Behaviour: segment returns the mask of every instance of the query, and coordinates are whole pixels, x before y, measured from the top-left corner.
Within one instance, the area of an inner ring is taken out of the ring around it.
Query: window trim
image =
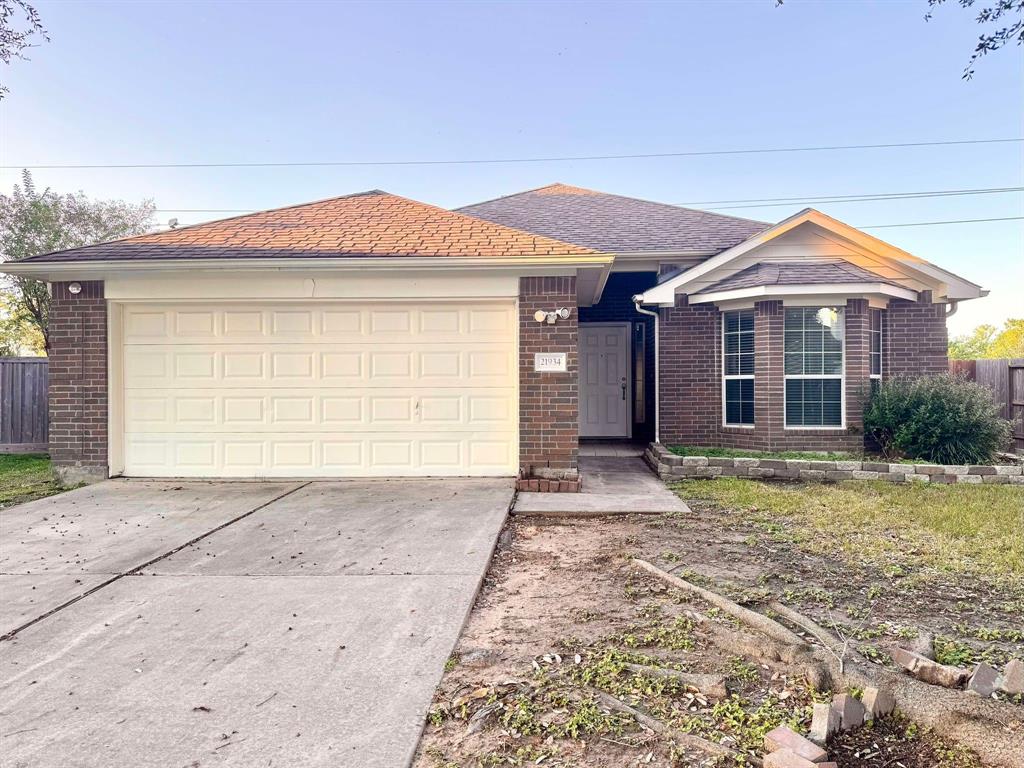
[[[842,324],[842,342],[841,346],[842,364],[840,374],[785,374],[785,349],[783,344],[783,395],[782,404],[784,429],[788,431],[830,431],[845,430],[847,426],[846,395],[846,374],[847,314],[845,306],[827,305],[813,306],[789,307],[791,309],[813,309],[834,308],[840,313]],[[789,425],[786,411],[786,381],[791,380],[840,380],[840,387],[841,421],[839,425]],[[782,330],[784,337],[785,331],[785,307],[783,307]]]
[[[750,312],[753,316],[756,324],[756,314],[752,308],[738,308],[719,312],[720,326],[720,338],[721,352],[720,356],[721,370],[721,394],[722,426],[732,429],[754,429],[756,425],[756,412],[754,422],[749,424],[741,423],[735,423],[727,421],[727,382],[731,380],[755,380],[756,372],[756,328],[750,332],[754,337],[754,359],[755,373],[726,375],[726,349],[725,342],[726,314],[734,313]]]
[[[874,381],[881,381],[884,373],[884,329],[885,319],[883,314],[884,310],[879,308],[868,308],[868,356],[869,380]],[[877,332],[879,343],[879,350],[878,354],[879,370],[877,374],[872,371],[872,358],[874,354],[872,347],[873,338],[876,332],[872,327],[871,321],[877,312],[878,322],[878,328]],[[844,334],[844,348],[845,346],[845,332]]]

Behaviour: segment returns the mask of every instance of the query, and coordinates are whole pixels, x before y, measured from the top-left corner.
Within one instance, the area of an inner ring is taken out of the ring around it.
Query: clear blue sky
[[[925,23],[926,2],[775,2],[605,3],[357,3],[35,2],[53,39],[3,74],[12,92],[0,103],[0,164],[434,159],[603,154],[1009,137],[1024,135],[1024,60],[1021,47],[1004,50],[980,62],[972,82],[959,77],[980,29],[952,0]],[[448,208],[557,181],[672,203],[1024,185],[1023,147],[1005,144],[775,155],[466,166],[325,168],[36,171],[37,184],[104,197],[154,199],[160,209],[203,208],[260,209],[377,187]],[[872,230],[873,234],[993,289],[990,298],[965,304],[950,324],[954,332],[1024,313],[1024,221]],[[1024,195],[1014,194],[817,205],[853,225],[1023,215]],[[801,206],[738,209],[739,214],[775,222]],[[217,215],[160,212],[188,224]],[[2,171],[0,187],[9,190],[18,172]]]

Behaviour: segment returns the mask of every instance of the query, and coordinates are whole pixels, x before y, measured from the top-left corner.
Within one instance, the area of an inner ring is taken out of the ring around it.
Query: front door
[[[584,438],[627,438],[631,436],[629,368],[630,323],[584,323],[579,325],[579,382],[580,418],[579,437]]]

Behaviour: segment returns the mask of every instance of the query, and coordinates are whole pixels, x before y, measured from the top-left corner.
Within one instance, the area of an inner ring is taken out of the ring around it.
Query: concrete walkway
[[[688,512],[689,508],[654,475],[640,457],[580,456],[579,466],[583,481],[583,490],[579,493],[547,493],[519,492],[513,510],[516,515],[562,515],[595,516],[611,514]]]
[[[229,483],[113,481],[0,512],[0,566],[6,631],[43,616],[0,644],[0,766],[225,766],[285,765],[393,768],[410,762],[435,688],[474,599],[511,500],[510,480],[412,480],[293,483]]]

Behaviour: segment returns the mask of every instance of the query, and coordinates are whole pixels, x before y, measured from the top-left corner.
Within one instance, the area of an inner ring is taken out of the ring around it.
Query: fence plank
[[[0,358],[0,453],[23,452],[27,450],[46,450],[48,439],[48,360],[44,358]]]
[[[1016,452],[1024,454],[1024,358],[1004,359],[949,360],[950,373],[962,375],[986,387],[992,394],[993,401],[999,406],[1001,416],[1013,423],[1013,447]]]

